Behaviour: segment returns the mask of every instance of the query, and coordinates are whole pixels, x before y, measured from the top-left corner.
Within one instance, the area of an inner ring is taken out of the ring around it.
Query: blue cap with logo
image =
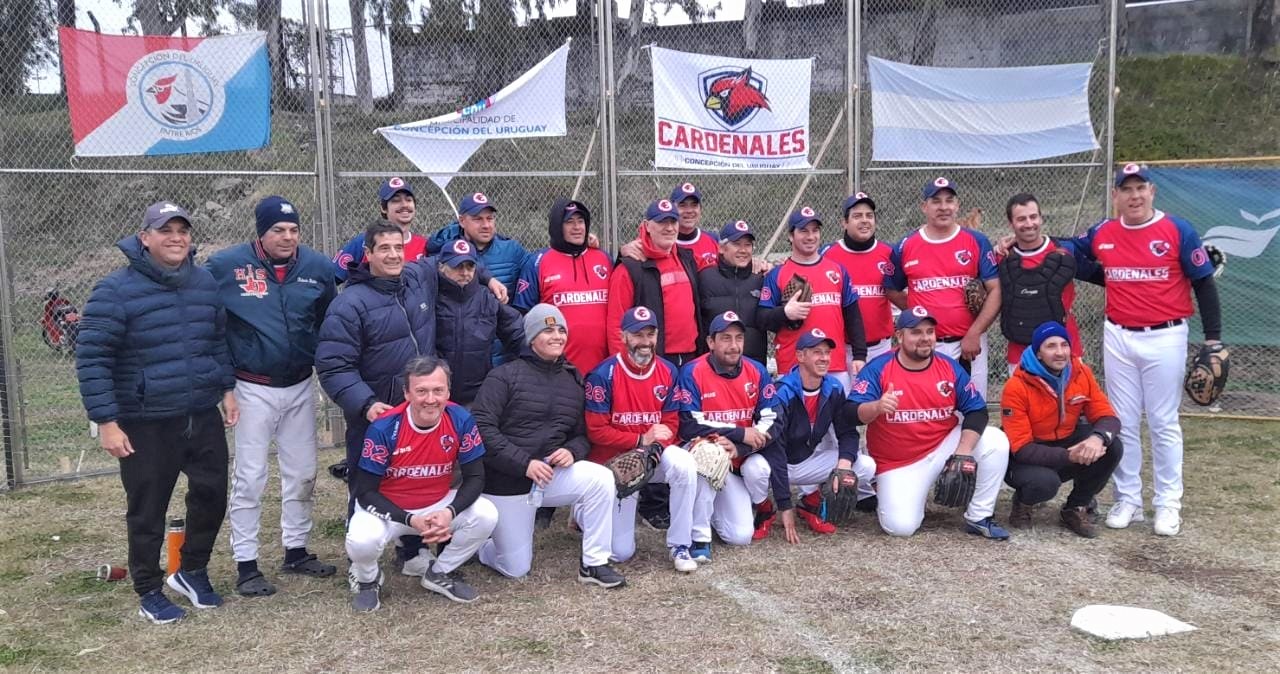
[[[895,324],[896,329],[909,329],[915,327],[924,321],[931,321],[934,325],[938,325],[936,319],[922,306],[917,305],[907,310],[904,310],[899,314]]]
[[[692,198],[700,204],[702,200],[701,193],[693,183],[685,182],[673,189],[669,200],[676,205],[685,199]]]
[[[621,328],[623,332],[632,333],[637,333],[646,328],[651,327],[658,328],[656,317],[653,311],[644,306],[635,306],[625,312],[621,322]]]
[[[836,344],[834,340],[827,336],[825,332],[818,328],[814,328],[798,336],[796,346],[796,350],[802,350],[809,349],[824,343],[830,347],[835,349]]]
[[[805,206],[791,213],[788,219],[788,224],[791,230],[803,228],[812,222],[816,222],[820,225],[822,224],[819,216],[813,208],[809,206]]]
[[[466,262],[476,263],[477,259],[475,255],[475,250],[474,246],[464,239],[457,239],[445,245],[439,254],[441,262],[451,267],[456,268]]]
[[[1139,164],[1130,162],[1126,164],[1121,168],[1117,170],[1115,177],[1115,186],[1120,187],[1128,178],[1136,178],[1144,182],[1148,183],[1152,182],[1149,173],[1148,168]]]
[[[660,199],[651,203],[646,210],[645,219],[651,221],[656,222],[669,219],[678,220],[678,215],[671,201],[666,199]]]
[[[869,205],[872,211],[876,211],[876,204],[869,195],[864,192],[858,192],[845,199],[843,206],[843,213],[847,216],[850,209],[860,203],[865,203]]]
[[[483,192],[475,192],[463,198],[459,205],[459,213],[472,216],[477,215],[487,209],[497,211],[496,207],[492,205],[488,197]]]
[[[756,237],[752,231],[750,226],[745,220],[739,220],[726,223],[719,233],[719,239],[722,241],[735,241],[744,237],[751,237],[754,242]]]
[[[737,325],[745,330],[745,324],[735,311],[726,311],[714,317],[711,321],[708,330],[708,335],[714,335],[723,332],[733,325]]]
[[[192,226],[191,216],[184,208],[168,201],[162,201],[151,204],[146,210],[143,219],[143,229],[158,229],[162,227],[172,219],[176,218],[185,221],[188,227]]]
[[[943,190],[949,190],[954,194],[958,194],[957,186],[954,182],[943,176],[939,176],[925,185],[922,190],[922,197],[926,200],[933,197]]]
[[[279,196],[270,196],[261,200],[255,208],[255,226],[260,238],[279,222],[286,222],[296,224],[300,222],[297,210],[289,201]]]
[[[379,200],[384,203],[388,201],[398,192],[403,192],[413,197],[414,193],[409,184],[399,177],[391,177],[381,185],[378,191]]]

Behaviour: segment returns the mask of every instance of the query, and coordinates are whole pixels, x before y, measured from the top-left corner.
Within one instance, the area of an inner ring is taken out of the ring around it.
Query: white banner
[[[651,51],[654,84],[655,166],[686,169],[744,169],[757,170],[809,168],[809,109],[812,60],[771,60],[734,58],[681,52],[655,47]]]
[[[485,140],[567,135],[567,126],[565,116],[565,88],[567,61],[570,44],[566,43],[517,79],[493,95],[457,111],[425,120],[375,129],[424,173],[449,173],[458,171]],[[443,189],[452,178],[448,176],[431,176],[432,180]]]

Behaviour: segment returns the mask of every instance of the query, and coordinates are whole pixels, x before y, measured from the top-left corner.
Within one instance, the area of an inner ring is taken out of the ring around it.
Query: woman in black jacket
[[[583,377],[562,357],[569,333],[562,313],[552,305],[538,304],[527,313],[524,320],[526,346],[518,360],[501,365],[489,373],[472,404],[472,411],[485,444],[486,495],[499,510],[499,521],[490,540],[480,549],[480,561],[505,575],[518,578],[527,574],[532,562],[535,511],[538,506],[574,506],[573,514],[583,532],[582,556],[577,580],[610,588],[626,584],[622,576],[608,565],[611,556],[612,522],[616,492],[612,473],[602,466],[585,461],[589,448],[585,430]]]

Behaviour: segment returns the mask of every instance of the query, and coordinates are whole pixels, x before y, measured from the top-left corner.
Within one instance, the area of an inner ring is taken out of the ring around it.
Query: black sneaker
[[[585,584],[595,584],[605,588],[613,588],[625,585],[625,578],[610,566],[606,564],[592,567],[579,566],[578,582]]]
[[[380,588],[377,581],[371,582],[359,582],[357,588],[356,593],[352,600],[352,606],[354,610],[361,612],[368,612],[376,610],[380,607]]]
[[[431,567],[426,572],[421,579],[421,584],[423,588],[440,594],[453,601],[463,603],[471,603],[478,599],[478,592],[461,578],[456,572],[446,573],[435,572]]]
[[[660,512],[649,515],[642,516],[642,520],[652,529],[662,531],[669,529],[670,525],[670,518],[669,513]]]
[[[878,508],[878,495],[874,495],[858,500],[855,505],[855,509],[857,512],[870,513],[876,512]]]

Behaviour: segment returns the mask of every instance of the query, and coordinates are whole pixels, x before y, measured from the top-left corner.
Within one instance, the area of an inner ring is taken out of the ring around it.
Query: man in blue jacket
[[[217,282],[228,319],[227,340],[236,379],[235,395],[242,413],[235,437],[235,456],[229,512],[232,552],[238,568],[237,591],[244,596],[268,596],[276,589],[257,567],[262,496],[267,483],[269,446],[275,440],[281,480],[281,523],[285,573],[324,577],[334,575],[336,567],[320,562],[306,547],[313,526],[312,511],[317,459],[315,392],[312,374],[318,330],[336,290],[328,258],[300,243],[300,220],[296,207],[279,195],[264,198],[254,209],[258,239],[223,250],[211,257],[206,266]]]
[[[437,255],[450,241],[464,239],[475,247],[478,264],[486,268],[489,273],[507,287],[509,297],[515,297],[516,283],[529,253],[519,242],[497,233],[497,209],[483,192],[475,192],[463,198],[458,207],[459,219],[431,235],[427,244],[427,255]]]
[[[126,494],[129,565],[135,591],[140,595],[140,615],[156,624],[175,622],[186,614],[163,594],[163,583],[186,597],[197,608],[214,608],[223,603],[208,579],[207,564],[227,507],[227,448],[224,427],[234,425],[239,417],[225,335],[225,313],[219,301],[217,284],[207,270],[194,265],[190,215],[172,202],[157,202],[146,209],[141,231],[116,243],[129,263],[97,283],[83,312],[77,349],[77,373],[82,401],[90,419],[99,425],[100,445],[120,462],[120,477]],[[185,500],[186,540],[181,548],[181,570],[165,579],[158,564],[165,535],[166,510],[180,471],[187,475],[188,489]],[[221,400],[225,410],[225,422],[217,407]]]

